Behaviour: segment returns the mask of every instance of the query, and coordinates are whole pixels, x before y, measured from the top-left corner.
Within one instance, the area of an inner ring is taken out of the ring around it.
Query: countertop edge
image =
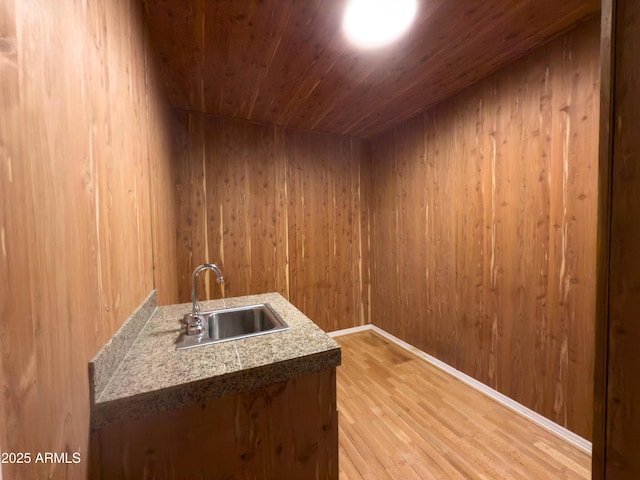
[[[253,390],[272,384],[286,381],[297,376],[315,373],[339,366],[341,362],[341,348],[333,349],[281,362],[210,378],[199,381],[112,401],[99,403],[93,407],[91,423],[93,431],[114,423],[136,420],[207,401],[211,399]]]

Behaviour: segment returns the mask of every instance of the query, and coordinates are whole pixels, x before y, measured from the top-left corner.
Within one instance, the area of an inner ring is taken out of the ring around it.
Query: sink
[[[268,304],[258,304],[240,307],[201,312],[205,326],[205,332],[198,335],[180,335],[176,349],[182,349],[189,348],[255,336],[269,334],[290,329],[277,312]]]

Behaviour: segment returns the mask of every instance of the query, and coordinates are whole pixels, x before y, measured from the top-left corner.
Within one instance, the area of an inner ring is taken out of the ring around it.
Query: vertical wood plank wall
[[[591,438],[594,358],[595,267],[599,101],[599,23],[594,19],[448,100],[372,141],[371,228],[371,322],[586,438]]]
[[[175,231],[172,194],[171,145],[162,93],[154,73],[142,21],[142,3],[123,0],[96,2],[3,0],[0,5],[0,288],[0,356],[1,376],[0,449],[4,452],[30,452],[33,461],[27,465],[2,464],[3,479],[86,478],[89,423],[88,361],[111,337],[127,317],[156,285],[163,302],[175,302]],[[81,464],[34,463],[37,452],[80,452]]]
[[[179,299],[186,302],[190,300],[191,274],[196,266],[205,262],[220,263],[226,282],[222,287],[226,297],[273,291],[281,293],[325,330],[335,330],[368,323],[368,256],[362,240],[366,234],[367,213],[362,185],[368,182],[367,172],[362,170],[363,159],[367,159],[367,141],[343,136],[305,132],[240,120],[179,111],[176,115],[177,146],[176,174],[177,178],[176,199],[177,204]],[[223,294],[218,284],[204,277],[200,286],[201,298],[220,298]]]

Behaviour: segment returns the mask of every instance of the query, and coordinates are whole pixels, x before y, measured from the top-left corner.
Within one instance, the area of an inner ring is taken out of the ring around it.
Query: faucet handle
[[[186,335],[199,335],[205,333],[205,328],[202,314],[196,313],[191,313],[189,314],[185,314],[184,319],[186,326]]]

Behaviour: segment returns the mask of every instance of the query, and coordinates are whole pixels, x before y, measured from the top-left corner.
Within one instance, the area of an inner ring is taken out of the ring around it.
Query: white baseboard
[[[331,337],[336,337],[349,334],[361,332],[371,330],[373,326],[370,324],[358,326],[336,331],[328,332],[326,333]]]
[[[592,443],[567,429],[528,408],[499,392],[428,354],[374,325],[370,324],[327,333],[333,337],[371,330],[391,341],[406,350],[418,356],[433,365],[448,373],[473,388],[513,411],[523,416],[586,453],[592,455]]]

